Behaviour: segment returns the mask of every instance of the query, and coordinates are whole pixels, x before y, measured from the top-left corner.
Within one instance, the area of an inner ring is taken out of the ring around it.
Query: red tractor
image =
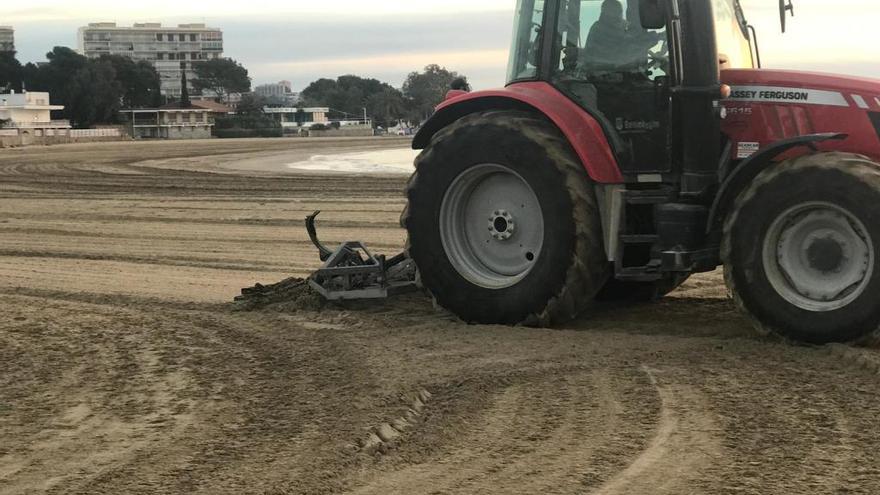
[[[738,0],[519,0],[508,82],[504,89],[478,92],[453,91],[415,137],[414,148],[422,150],[407,189],[408,205],[401,220],[409,235],[407,254],[418,268],[419,280],[440,305],[470,323],[552,325],[576,317],[598,299],[657,298],[673,290],[691,275],[724,267],[729,290],[762,330],[809,343],[846,342],[867,338],[880,329],[880,98],[880,81],[811,73],[761,69],[757,41]],[[791,4],[779,1],[783,27]]]

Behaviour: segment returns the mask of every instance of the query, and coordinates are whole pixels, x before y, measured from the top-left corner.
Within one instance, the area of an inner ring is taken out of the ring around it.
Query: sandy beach
[[[380,303],[314,308],[287,306],[240,312],[231,302],[243,287],[306,275],[320,264],[301,223],[308,213],[323,209],[318,229],[327,244],[362,239],[378,252],[397,254],[406,240],[397,220],[403,208],[408,140],[395,138],[300,139],[114,143],[0,150],[0,476],[0,494],[236,493],[321,494],[355,493],[658,494],[880,493],[880,440],[875,433],[880,404],[875,349],[797,346],[756,336],[727,295],[720,272],[695,277],[663,301],[626,308],[605,305],[562,328],[541,330],[467,325],[433,307],[429,298],[419,293]]]

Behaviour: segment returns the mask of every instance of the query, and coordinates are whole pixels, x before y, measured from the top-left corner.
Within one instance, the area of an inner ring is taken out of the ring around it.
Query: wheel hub
[[[769,230],[764,249],[764,262],[768,279],[780,295],[791,303],[803,309],[820,312],[831,311],[844,307],[859,297],[865,290],[870,281],[874,266],[874,253],[873,244],[864,226],[859,219],[839,206],[825,203],[809,203],[792,208],[778,217]]]
[[[507,210],[502,209],[500,210],[496,210],[489,218],[489,230],[493,238],[499,241],[507,241],[514,235],[516,226],[514,218]]]
[[[469,168],[457,177],[447,189],[440,211],[440,233],[444,249],[450,262],[462,277],[479,286],[492,289],[502,289],[515,285],[529,274],[542,252],[544,236],[544,220],[539,201],[531,187],[521,176],[505,166],[494,164],[479,164]]]
[[[806,250],[807,258],[811,267],[825,274],[834,273],[840,273],[847,259],[844,254],[845,244],[838,239],[833,234],[829,234],[827,237],[823,238],[814,239]]]

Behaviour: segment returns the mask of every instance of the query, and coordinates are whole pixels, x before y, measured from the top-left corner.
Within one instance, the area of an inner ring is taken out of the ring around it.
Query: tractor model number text
[[[741,107],[726,106],[727,115],[731,116],[736,115],[753,115],[753,107],[749,106]]]

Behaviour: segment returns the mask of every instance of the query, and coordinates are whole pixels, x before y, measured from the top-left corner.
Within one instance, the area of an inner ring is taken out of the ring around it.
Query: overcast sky
[[[54,45],[76,47],[76,28],[89,22],[114,21],[124,25],[148,20],[172,24],[202,21],[225,30],[225,55],[237,59],[249,69],[255,84],[290,79],[298,90],[316,78],[352,73],[377,78],[400,87],[407,73],[434,62],[468,75],[477,89],[503,85],[512,28],[514,0],[256,0],[245,2],[154,0],[129,4],[113,0],[32,0],[5,5],[0,14],[0,25],[15,26],[19,57],[22,61],[39,61]],[[877,50],[880,45],[880,0],[795,0],[797,18],[790,19],[788,34],[780,35],[776,0],[743,0],[748,18],[758,29],[765,66],[828,71],[880,78]]]

